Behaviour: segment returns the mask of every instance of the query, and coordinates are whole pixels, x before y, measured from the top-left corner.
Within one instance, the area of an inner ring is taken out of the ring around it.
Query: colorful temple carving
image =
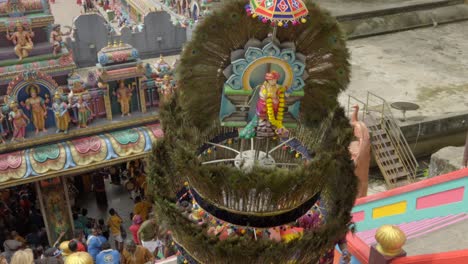
[[[64,43],[70,32],[62,32],[59,25],[53,24],[54,20],[47,1],[8,1],[0,5],[0,34],[8,34],[9,39],[0,38],[0,135],[0,185],[6,186],[65,174],[106,166],[114,163],[143,157],[151,149],[152,143],[162,136],[158,122],[159,95],[173,90],[173,67],[164,61],[162,56],[158,65],[145,64],[140,60],[138,50],[127,44],[121,42],[111,43],[98,52],[96,70],[90,70],[86,76],[82,76],[75,71],[76,67],[72,54]],[[18,47],[20,38],[24,38],[23,46]]]

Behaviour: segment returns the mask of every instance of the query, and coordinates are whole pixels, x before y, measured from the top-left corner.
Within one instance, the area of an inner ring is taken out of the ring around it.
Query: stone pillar
[[[138,78],[138,86],[137,88],[139,93],[140,99],[141,111],[142,113],[146,113],[147,112],[146,101],[145,94],[145,90],[143,86],[142,78]]]
[[[393,259],[406,256],[406,252],[402,248],[406,241],[406,236],[402,230],[399,227],[391,225],[384,225],[377,230],[375,237],[378,243],[376,246],[372,246],[370,250],[369,263],[376,264],[390,264]]]
[[[106,113],[107,120],[111,121],[112,119],[112,110],[110,98],[110,89],[109,84],[105,83],[106,90],[104,93],[104,101],[105,105]]]

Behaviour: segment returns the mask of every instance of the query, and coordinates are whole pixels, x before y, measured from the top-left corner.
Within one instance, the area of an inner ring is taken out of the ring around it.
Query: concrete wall
[[[455,114],[431,119],[420,122],[405,124],[401,124],[401,129],[413,152],[416,157],[428,156],[436,152],[443,147],[452,146],[462,146],[465,142],[466,134],[468,130],[468,112]]]
[[[147,14],[144,18],[144,26],[139,30],[135,30],[125,27],[120,30],[120,34],[111,31],[108,23],[100,14],[84,14],[77,17],[74,22],[72,38],[68,39],[68,44],[74,52],[75,61],[79,67],[83,67],[94,66],[97,62],[97,53],[110,42],[119,41],[130,44],[138,50],[141,58],[149,58],[158,56],[162,54],[166,55],[178,53],[181,49],[186,40],[186,32],[184,28],[174,26],[171,21],[170,15],[164,12],[154,12]]]

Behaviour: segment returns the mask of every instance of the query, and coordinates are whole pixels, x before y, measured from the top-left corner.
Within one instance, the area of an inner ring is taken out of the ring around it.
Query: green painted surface
[[[222,122],[221,124],[222,126],[231,127],[245,127],[247,124],[247,122],[243,121],[238,121],[236,122]]]
[[[43,163],[47,161],[48,160],[53,160],[57,159],[60,155],[60,150],[58,145],[56,144],[52,144],[54,145],[49,145],[38,147],[34,149],[33,150],[33,158],[38,162]]]
[[[226,95],[247,95],[247,96],[252,94],[252,90],[246,90],[242,89],[236,90],[237,89],[232,89],[229,85],[225,84],[224,87],[224,91]]]
[[[126,129],[128,130],[124,130],[113,132],[110,133],[118,143],[123,145],[127,145],[131,143],[136,143],[139,139],[140,135],[138,133],[135,129]]]

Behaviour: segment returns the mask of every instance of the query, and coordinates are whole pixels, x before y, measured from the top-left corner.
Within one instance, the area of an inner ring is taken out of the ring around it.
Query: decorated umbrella
[[[250,4],[247,4],[245,7],[247,14],[262,21],[264,23],[270,22],[272,26],[287,27],[290,21],[293,25],[297,25],[302,22],[303,24],[307,21],[305,17],[308,15],[308,10],[305,5],[301,0],[250,0]]]

